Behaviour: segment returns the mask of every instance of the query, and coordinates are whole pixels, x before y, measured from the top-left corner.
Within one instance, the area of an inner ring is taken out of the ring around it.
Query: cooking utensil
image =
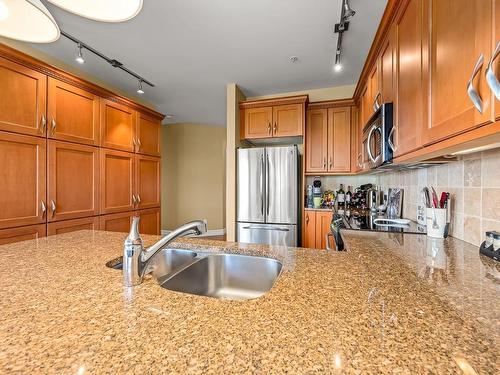
[[[431,186],[432,194],[432,203],[433,201],[434,208],[438,208],[438,199],[436,191],[433,186]]]
[[[430,193],[428,188],[426,187],[424,187],[423,190],[425,199],[426,207],[430,208],[431,206]]]
[[[447,194],[449,193],[443,192],[442,192],[439,204],[439,208],[445,208],[445,204],[447,199]]]
[[[446,196],[445,207],[442,208],[446,208],[446,223],[444,231],[444,238],[448,238],[447,237],[449,233],[449,229],[451,220],[451,198],[450,193],[446,193]]]

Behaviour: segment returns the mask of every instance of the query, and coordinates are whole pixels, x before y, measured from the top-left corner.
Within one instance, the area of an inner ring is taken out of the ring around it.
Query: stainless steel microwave
[[[394,130],[393,121],[393,103],[383,103],[371,117],[363,129],[363,147],[367,157],[367,160],[371,169],[377,168],[384,165],[392,163],[394,151],[395,149],[393,141]]]

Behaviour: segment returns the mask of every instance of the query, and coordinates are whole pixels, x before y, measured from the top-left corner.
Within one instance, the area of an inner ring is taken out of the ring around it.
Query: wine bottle
[[[345,195],[345,205],[348,207],[350,207],[352,202],[352,193],[351,191],[352,187],[350,186],[348,186],[348,190]]]
[[[337,193],[337,197],[338,207],[342,207],[342,209],[345,205],[345,193],[343,188],[343,184],[340,184],[340,188]]]

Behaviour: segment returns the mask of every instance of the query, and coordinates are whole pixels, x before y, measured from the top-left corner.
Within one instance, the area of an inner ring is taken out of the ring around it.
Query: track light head
[[[78,44],[78,54],[75,60],[79,63],[82,64],[86,63],[85,62],[85,59],[83,58],[82,51],[82,46],[79,42]]]
[[[337,72],[338,72],[342,71],[343,67],[341,61],[341,51],[337,49],[336,54],[334,67],[334,71]]]
[[[349,0],[344,0],[344,20],[347,20],[345,21],[352,19],[356,12],[351,8],[349,4]]]
[[[139,85],[137,91],[137,93],[141,95],[145,93],[142,86],[142,80],[139,80]]]

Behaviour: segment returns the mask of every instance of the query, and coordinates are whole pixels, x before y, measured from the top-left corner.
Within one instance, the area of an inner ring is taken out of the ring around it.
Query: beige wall
[[[105,82],[74,67],[43,52],[32,47],[26,43],[5,38],[0,36],[0,43],[4,44],[55,67],[77,76],[90,82],[107,89],[117,94],[153,109],[158,109],[152,103],[139,96],[133,95],[115,87],[106,82]],[[107,64],[103,60],[101,64]],[[75,44],[75,55],[77,51]]]
[[[226,226],[226,235],[228,241],[235,241],[236,231],[236,150],[240,145],[240,125],[239,102],[246,99],[236,84],[232,83],[227,85],[227,111],[226,158],[226,197],[225,204]]]
[[[355,90],[356,85],[344,85],[346,86],[341,86],[318,89],[305,90],[301,91],[280,93],[276,94],[262,96],[252,97],[247,98],[250,100],[266,99],[269,98],[282,97],[298,95],[303,95],[308,94],[310,103],[311,102],[352,98]]]
[[[162,229],[171,230],[188,221],[199,219],[208,219],[208,230],[225,229],[224,221],[225,155],[226,127],[195,124],[172,124],[162,126]]]

